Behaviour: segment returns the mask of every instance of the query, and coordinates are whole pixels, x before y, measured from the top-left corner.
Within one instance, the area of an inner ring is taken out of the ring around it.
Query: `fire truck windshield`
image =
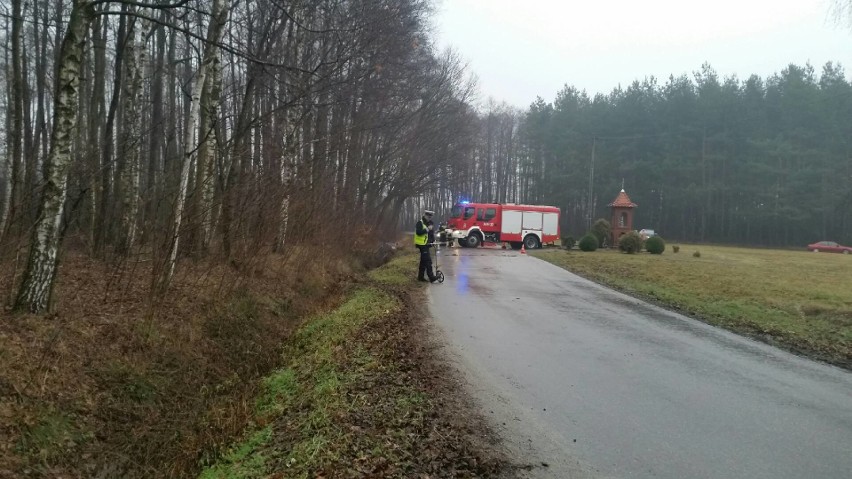
[[[450,216],[452,218],[457,218],[461,216],[462,209],[462,205],[454,205],[451,211]]]

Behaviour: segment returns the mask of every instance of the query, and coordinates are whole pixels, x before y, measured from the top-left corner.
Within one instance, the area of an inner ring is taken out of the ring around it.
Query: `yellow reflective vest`
[[[422,246],[427,244],[428,240],[428,231],[425,224],[422,219],[418,221],[415,229],[414,242],[415,246]],[[421,225],[425,233],[421,235],[417,233],[417,230],[420,229]]]

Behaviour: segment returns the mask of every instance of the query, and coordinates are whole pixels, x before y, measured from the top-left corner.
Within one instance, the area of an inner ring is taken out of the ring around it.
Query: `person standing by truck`
[[[415,228],[414,241],[415,245],[420,251],[420,259],[418,273],[418,281],[424,281],[435,282],[437,279],[432,270],[432,261],[430,253],[431,244],[434,240],[430,242],[430,238],[434,238],[432,219],[434,212],[426,209],[421,219],[416,223]],[[428,276],[428,281],[425,277]]]

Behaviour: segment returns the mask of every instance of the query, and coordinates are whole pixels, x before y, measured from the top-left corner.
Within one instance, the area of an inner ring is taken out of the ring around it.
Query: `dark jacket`
[[[430,225],[433,225],[433,222],[424,217],[416,223],[415,230],[415,235],[420,235],[427,234],[427,245],[434,243],[435,241],[434,230],[430,231],[427,227]]]
[[[428,222],[425,218],[421,218],[416,224],[415,228],[415,232],[417,235],[421,235],[429,233],[427,227],[429,223]]]

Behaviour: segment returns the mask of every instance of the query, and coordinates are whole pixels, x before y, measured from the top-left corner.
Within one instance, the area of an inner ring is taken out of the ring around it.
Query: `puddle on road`
[[[463,269],[455,278],[455,288],[457,293],[461,295],[467,294],[469,289],[469,276],[467,272]]]
[[[471,271],[475,271],[478,275],[484,273],[491,276],[499,274],[499,271],[493,267],[486,267],[482,269],[473,269],[466,258],[472,255],[464,255],[458,258],[454,258],[453,261],[460,264],[456,264],[452,269],[452,280],[456,293],[461,296],[472,294],[476,294],[482,296],[492,296],[492,290],[478,280],[474,281],[471,277]]]
[[[455,278],[455,292],[461,296],[465,296],[470,294],[474,294],[482,296],[491,296],[491,290],[485,286],[476,282],[472,281],[469,275],[466,271],[461,271]]]

